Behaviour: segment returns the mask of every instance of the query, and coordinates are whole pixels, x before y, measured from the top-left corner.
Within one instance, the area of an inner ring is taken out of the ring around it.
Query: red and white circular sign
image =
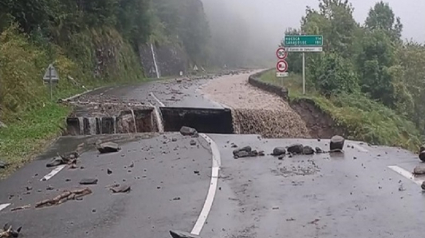
[[[288,53],[285,49],[284,47],[279,47],[276,52],[276,55],[278,59],[286,59],[288,54]]]
[[[276,66],[277,71],[280,72],[286,72],[288,69],[288,64],[285,60],[282,60],[278,61],[278,62]]]

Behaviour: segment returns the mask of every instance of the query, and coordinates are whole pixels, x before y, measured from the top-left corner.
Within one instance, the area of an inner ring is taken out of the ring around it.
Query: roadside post
[[[305,83],[305,53],[322,52],[323,50],[323,36],[321,35],[285,35],[284,44],[285,48],[287,52],[298,52],[302,53],[302,66],[303,90],[303,94],[307,93],[306,92]]]
[[[276,57],[277,55],[278,61],[276,67],[276,77],[282,79],[281,82],[282,85],[281,85],[283,88],[283,78],[288,76],[288,72],[287,71],[289,66],[286,60],[288,53],[284,47],[279,47],[276,52]]]
[[[44,75],[43,78],[44,83],[48,83],[50,87],[50,95],[51,101],[53,98],[53,84],[58,83],[59,79],[59,75],[58,75],[57,71],[53,65],[54,64],[50,64],[46,70]]]

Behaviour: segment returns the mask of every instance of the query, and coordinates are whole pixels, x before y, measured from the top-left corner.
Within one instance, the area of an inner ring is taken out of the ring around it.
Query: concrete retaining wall
[[[278,96],[283,98],[284,100],[288,100],[288,91],[286,88],[268,83],[260,80],[261,75],[269,71],[270,70],[266,70],[249,76],[249,82],[250,84],[263,90],[274,94]]]

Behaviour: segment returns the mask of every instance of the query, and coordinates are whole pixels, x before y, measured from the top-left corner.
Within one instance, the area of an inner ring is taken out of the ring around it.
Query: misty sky
[[[275,38],[277,33],[283,36],[284,30],[288,27],[299,27],[301,18],[305,13],[306,6],[310,6],[314,8],[318,8],[318,0],[227,0],[226,4],[233,10],[239,9],[238,13],[240,13],[246,20],[251,22],[255,21],[261,25],[253,24],[253,27],[265,27],[265,24],[276,27],[273,33]],[[421,42],[425,42],[425,0],[385,0],[389,3],[396,15],[400,17],[404,25],[403,34],[403,38],[412,38],[417,41]],[[354,14],[355,19],[360,23],[364,23],[369,10],[377,1],[371,0],[350,0],[355,9]],[[254,13],[257,17],[252,17]]]

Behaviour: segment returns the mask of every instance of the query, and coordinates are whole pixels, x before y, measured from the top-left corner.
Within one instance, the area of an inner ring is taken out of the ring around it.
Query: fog
[[[213,49],[217,51],[217,47],[228,54],[231,53],[230,56],[223,53],[216,59],[225,62],[240,62],[244,60],[243,64],[255,64],[267,58],[267,65],[274,60],[274,52],[276,47],[279,43],[287,28],[299,28],[301,18],[305,13],[306,5],[316,9],[318,8],[318,0],[202,0],[210,25],[215,46]],[[403,38],[410,39],[423,43],[425,42],[425,1],[421,0],[387,0],[394,12],[396,16],[400,17],[404,26],[403,31]],[[378,1],[368,0],[350,0],[354,8],[354,17],[359,23],[363,24],[367,16],[369,9]]]

